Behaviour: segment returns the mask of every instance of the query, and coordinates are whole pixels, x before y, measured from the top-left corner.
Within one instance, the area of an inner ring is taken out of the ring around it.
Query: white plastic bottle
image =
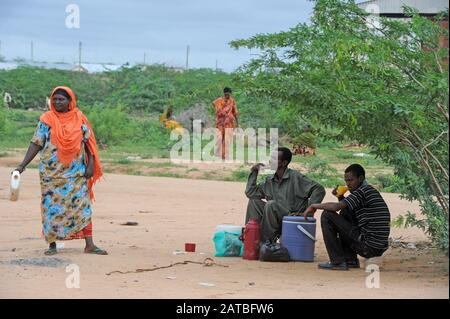
[[[20,184],[20,176],[21,178],[19,171],[15,170],[12,174],[11,176],[10,191],[10,200],[13,201],[17,201],[19,196]]]

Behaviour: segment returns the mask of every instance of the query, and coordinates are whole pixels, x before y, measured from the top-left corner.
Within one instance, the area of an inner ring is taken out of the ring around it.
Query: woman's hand
[[[19,165],[18,165],[16,169],[12,172],[11,171],[11,175],[14,171],[19,171],[19,172],[21,175],[24,170],[25,170],[25,166],[21,164]]]
[[[94,176],[94,158],[86,142],[85,145],[85,150],[88,158],[87,162],[87,166],[85,172],[84,177],[88,179]]]
[[[30,143],[29,147],[21,164],[16,167],[18,168],[14,169],[20,172],[18,173],[22,173],[25,169],[28,164],[32,161],[37,154],[42,148],[42,147],[32,142],[33,143]]]
[[[93,165],[89,164],[91,165],[88,165],[85,172],[84,177],[88,179],[92,177],[94,174],[94,170]]]

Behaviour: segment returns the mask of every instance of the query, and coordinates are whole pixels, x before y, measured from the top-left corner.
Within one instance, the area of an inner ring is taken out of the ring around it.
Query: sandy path
[[[108,174],[96,187],[96,202],[94,206],[94,233],[97,244],[110,252],[109,256],[86,255],[82,253],[83,241],[65,242],[65,248],[56,256],[80,267],[81,280],[79,289],[67,289],[65,283],[67,275],[64,267],[21,266],[4,264],[11,260],[26,258],[42,258],[46,244],[40,237],[40,191],[37,171],[29,168],[24,175],[19,202],[7,201],[10,168],[0,167],[0,263],[0,298],[252,298],[449,298],[448,258],[433,250],[423,250],[390,249],[386,254],[379,289],[367,289],[365,283],[367,274],[363,269],[344,272],[318,271],[316,263],[264,263],[256,261],[246,261],[240,258],[214,258],[218,263],[230,266],[226,268],[215,266],[210,267],[194,264],[183,265],[151,272],[128,274],[105,274],[115,270],[123,271],[167,265],[185,260],[202,261],[206,257],[213,257],[214,249],[211,239],[216,225],[223,223],[242,224],[247,202],[243,194],[245,183],[134,176]],[[394,216],[409,210],[418,213],[418,205],[400,200],[396,194],[384,194]],[[411,241],[421,241],[426,239],[418,229],[393,229],[390,235],[407,237]],[[197,242],[197,252],[183,255],[173,255],[174,250],[183,250],[185,242]],[[317,261],[322,261],[327,259],[320,231],[318,228]],[[119,225],[126,221],[135,221],[140,224],[135,227]],[[213,283],[213,287],[200,286],[200,282]],[[177,277],[169,281],[168,276]],[[328,194],[326,200],[333,200]]]

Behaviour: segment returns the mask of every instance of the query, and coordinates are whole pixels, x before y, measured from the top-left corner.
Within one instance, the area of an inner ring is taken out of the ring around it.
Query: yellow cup
[[[347,186],[338,186],[337,188],[337,192],[336,196],[338,197],[342,196],[349,190]]]

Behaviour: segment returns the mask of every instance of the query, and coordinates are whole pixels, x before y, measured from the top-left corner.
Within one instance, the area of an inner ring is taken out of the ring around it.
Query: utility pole
[[[80,40],[79,45],[79,66],[81,70],[81,61],[82,47],[82,43]]]
[[[144,53],[144,55],[143,64],[146,65],[146,53]]]
[[[189,45],[187,45],[186,54],[186,70],[190,69],[189,68],[189,57],[190,49]]]
[[[218,69],[218,61],[216,58],[215,65],[215,70],[217,73]]]
[[[32,63],[34,60],[34,52],[33,52],[34,50],[33,45],[33,41],[31,41],[30,50],[31,51],[30,54],[30,59]]]

